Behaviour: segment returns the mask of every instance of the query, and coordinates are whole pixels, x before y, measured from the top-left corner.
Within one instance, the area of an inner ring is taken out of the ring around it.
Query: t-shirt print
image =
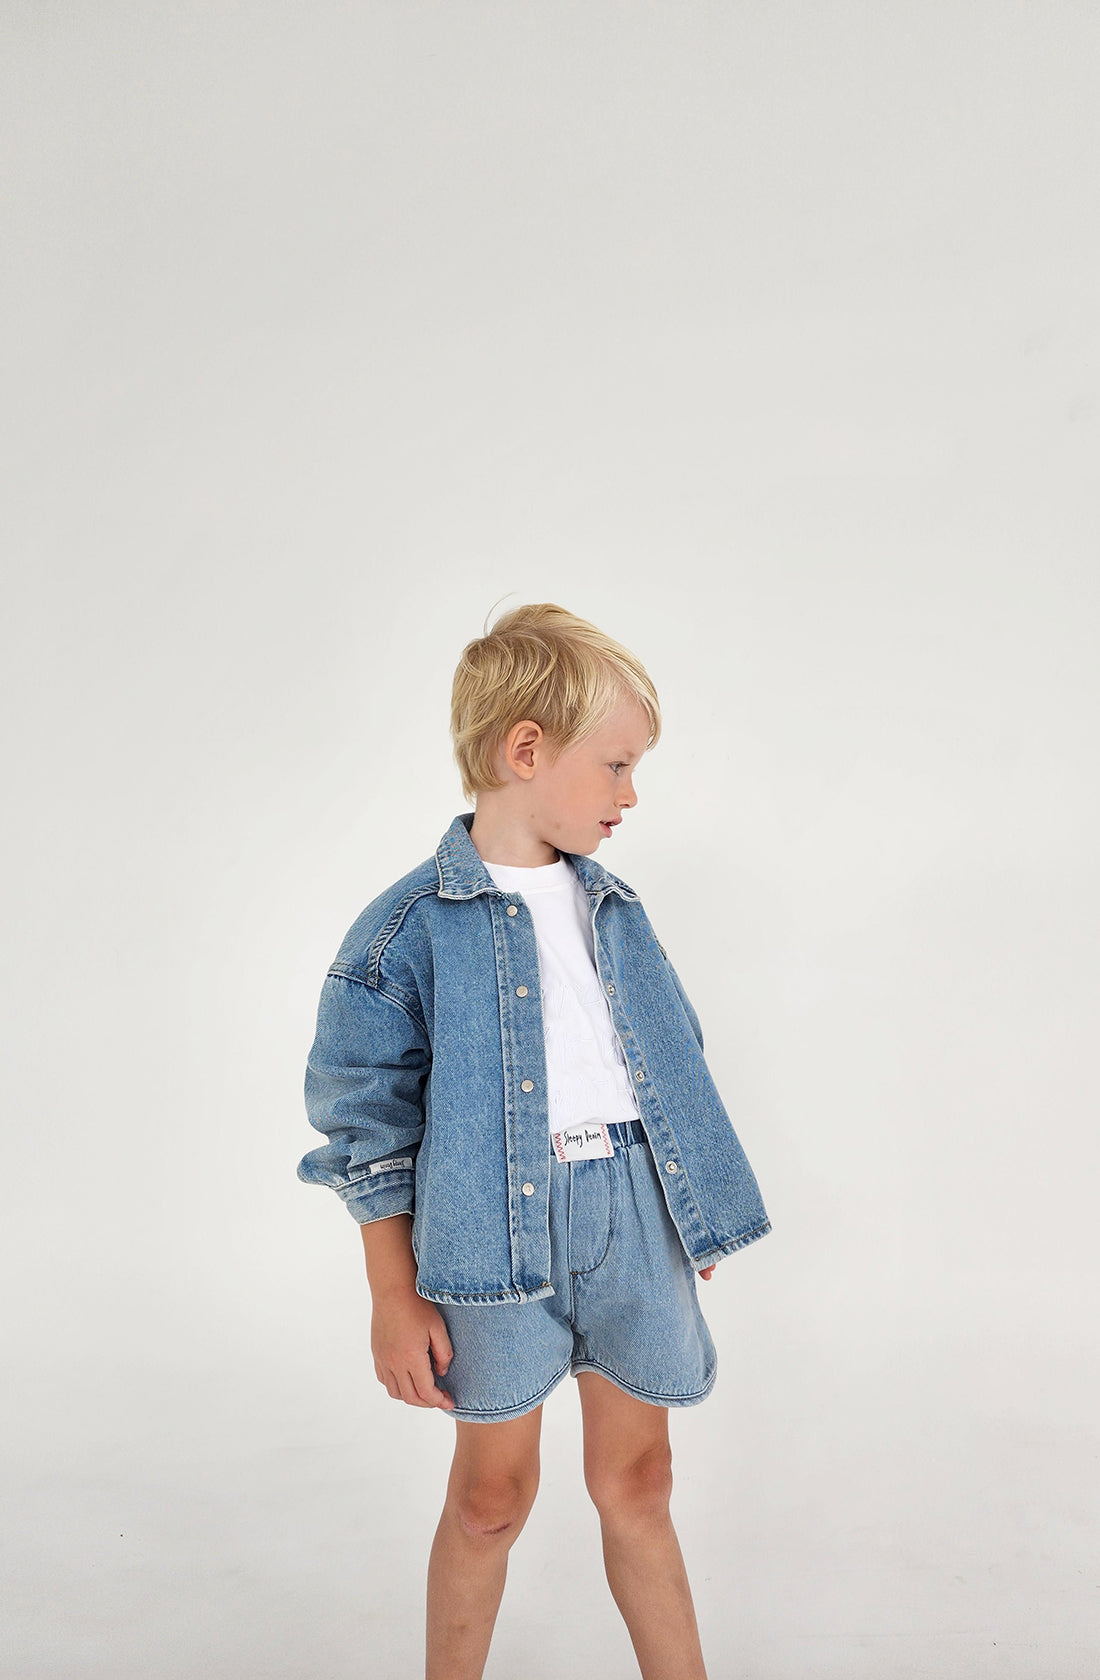
[[[548,1074],[551,1131],[586,1120],[629,1120],[637,1115],[626,1063],[592,959],[588,976],[571,969],[565,976],[559,971],[543,988],[544,1029]]]
[[[554,865],[527,867],[485,864],[498,887],[521,894],[531,913],[540,969],[550,1131],[587,1121],[612,1122],[636,1118],[639,1112],[628,1069],[595,965],[590,903],[573,867],[563,856]]]

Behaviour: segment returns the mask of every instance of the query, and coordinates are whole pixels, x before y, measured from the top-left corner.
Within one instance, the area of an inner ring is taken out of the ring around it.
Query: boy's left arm
[[[702,1029],[697,1013],[692,1005],[671,961],[661,948],[671,978],[676,989],[701,1052],[704,1046]],[[717,1262],[697,1272],[697,1276],[707,1281],[713,1276]]]
[[[673,965],[666,955],[665,960],[669,973],[680,998],[693,1032],[702,1052],[704,1046],[702,1028],[697,1014],[689,999]]]

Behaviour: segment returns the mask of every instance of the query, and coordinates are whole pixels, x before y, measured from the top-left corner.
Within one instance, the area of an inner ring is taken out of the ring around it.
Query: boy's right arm
[[[299,1162],[298,1178],[334,1188],[360,1226],[373,1302],[371,1341],[376,1371],[391,1397],[413,1405],[453,1409],[453,1398],[435,1384],[431,1361],[433,1353],[437,1369],[445,1371],[453,1354],[439,1308],[415,1292],[417,1269],[411,1241],[411,1218],[415,1202],[415,1159],[425,1129],[423,1087],[431,1061],[430,1039],[410,1000],[399,1001],[400,988],[388,982],[387,990],[330,970],[322,988],[315,1035],[306,1070],[305,1095],[309,1122],[329,1140]]]
[[[411,1216],[403,1212],[361,1225],[367,1274],[373,1302],[371,1344],[377,1375],[391,1397],[416,1406],[454,1409],[453,1397],[436,1385],[431,1362],[434,1355],[436,1371],[446,1372],[453,1352],[443,1317],[436,1306],[415,1292],[417,1266],[411,1243]]]

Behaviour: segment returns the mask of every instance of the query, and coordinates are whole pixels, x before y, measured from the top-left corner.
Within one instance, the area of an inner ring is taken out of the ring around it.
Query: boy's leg
[[[481,1680],[506,1579],[508,1551],[521,1530],[533,1504],[539,1480],[539,1451],[542,1405],[517,1418],[496,1422],[453,1421],[457,1436],[445,1503],[429,1558],[427,1585],[427,1633],[426,1680]]]
[[[596,1372],[580,1371],[577,1376],[583,1414],[585,1483],[600,1516],[605,1567],[611,1592],[627,1626],[644,1680],[706,1680],[694,1608],[683,1559],[669,1512],[672,1477],[667,1408],[638,1400]]]

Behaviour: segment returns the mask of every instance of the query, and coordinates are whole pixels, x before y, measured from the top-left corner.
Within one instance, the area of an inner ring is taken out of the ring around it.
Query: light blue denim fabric
[[[454,1352],[449,1368],[434,1379],[456,1402],[451,1418],[487,1423],[517,1417],[541,1404],[566,1375],[592,1370],[640,1400],[669,1408],[698,1404],[710,1394],[717,1375],[717,1353],[698,1301],[696,1277],[668,1214],[656,1168],[640,1121],[609,1123],[615,1153],[610,1157],[551,1164],[550,1219],[552,1296],[532,1303],[439,1304]]]
[[[410,1211],[419,1295],[439,1303],[520,1302],[552,1295],[549,1204],[552,1165],[539,967],[533,919],[521,894],[497,888],[470,838],[474,812],[457,814],[432,855],[371,901],[352,924],[324,978],[304,1083],[309,1123],[330,1140],[298,1162],[298,1178],[334,1188],[359,1224]],[[771,1229],[757,1182],[708,1069],[699,1021],[634,889],[587,855],[562,853],[575,868],[591,907],[597,972],[608,998],[668,1211],[693,1269],[699,1270],[756,1240]]]

